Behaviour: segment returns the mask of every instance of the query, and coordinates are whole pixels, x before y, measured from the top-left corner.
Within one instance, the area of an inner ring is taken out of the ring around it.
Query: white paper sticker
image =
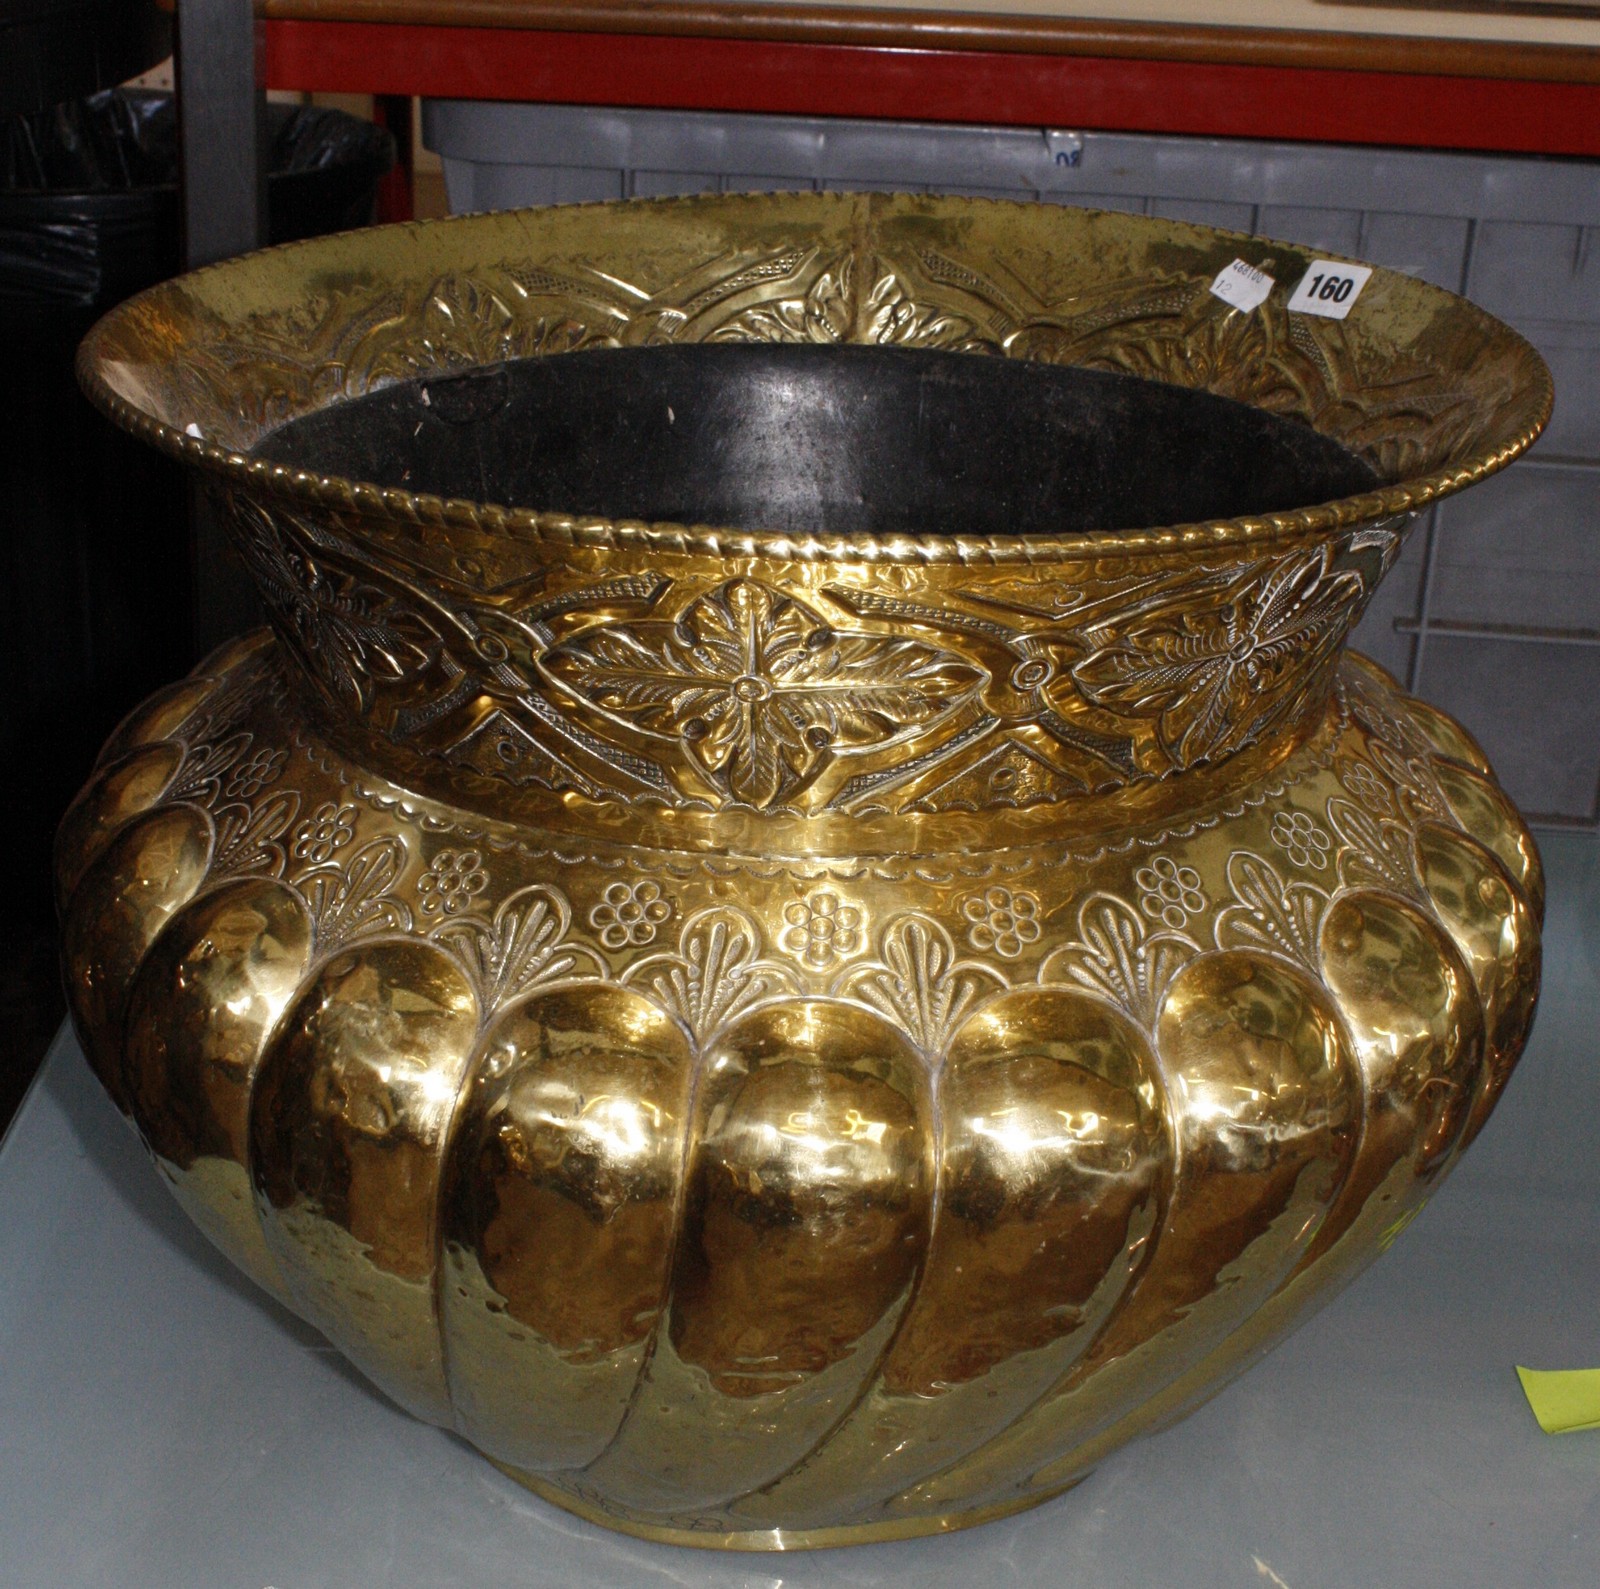
[[[1346,317],[1373,271],[1369,266],[1324,260],[1314,260],[1289,299],[1287,310],[1337,319]]]
[[[1237,257],[1217,275],[1210,288],[1211,292],[1237,310],[1248,313],[1265,301],[1276,283],[1272,276]]]

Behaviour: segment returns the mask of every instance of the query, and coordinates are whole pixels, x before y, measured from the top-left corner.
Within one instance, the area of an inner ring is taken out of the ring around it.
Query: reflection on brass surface
[[[448,1402],[436,1319],[437,1195],[442,1149],[478,1022],[471,986],[455,962],[429,943],[378,939],[327,959],[284,1025],[257,1082],[250,1152],[267,1239],[300,1309],[396,1399],[423,1416],[448,1417]]]
[[[1491,774],[1448,762],[1440,762],[1436,769],[1440,787],[1452,815],[1466,833],[1489,848],[1518,886],[1538,917],[1543,913],[1544,881],[1542,865],[1536,846],[1523,828],[1506,796],[1493,781]]]
[[[304,975],[312,945],[312,925],[300,897],[275,879],[237,879],[204,895],[169,925],[141,966],[130,1000],[124,1055],[124,1077],[133,1114],[144,1124],[146,1143],[188,1214],[260,1284],[288,1303],[281,1276],[261,1234],[247,1170],[250,1101],[267,1040],[284,1015]]]
[[[177,745],[166,741],[140,747],[114,765],[106,765],[98,780],[94,801],[76,800],[64,816],[60,827],[59,849],[65,863],[60,874],[62,904],[76,887],[88,866],[122,826],[154,804],[169,787],[183,760]]]
[[[1486,1030],[1484,1074],[1465,1129],[1468,1142],[1478,1133],[1501,1092],[1526,1040],[1538,992],[1539,925],[1529,903],[1486,849],[1463,834],[1430,821],[1420,828],[1416,838],[1418,875],[1436,913],[1472,966],[1483,1004]]]
[[[173,914],[192,896],[205,877],[211,849],[211,824],[205,812],[187,804],[172,804],[143,815],[116,834],[96,861],[85,870],[71,896],[63,921],[63,954],[70,969],[74,1011],[81,1023],[86,1056],[109,1093],[125,1112],[128,1106],[122,1056],[118,1044],[130,986],[143,958]]]
[[[693,1065],[685,1036],[663,1011],[636,993],[608,985],[538,992],[512,1007],[488,1033],[474,1080],[462,1098],[449,1156],[454,1178],[447,1192],[442,1324],[451,1344],[448,1371],[457,1420],[495,1458],[530,1470],[583,1468],[610,1446],[627,1413],[668,1289],[674,1224],[681,1207],[683,1143]]]
[[[1549,382],[1531,349],[1469,304],[1380,270],[1343,323],[1229,310],[1206,286],[1243,243],[1202,229],[1070,210],[875,195],[726,198],[502,215],[319,240],[180,278],[115,311],[85,345],[86,384],[120,421],[208,472],[273,619],[127,719],[60,829],[66,977],[88,1057],[194,1220],[255,1279],[316,1325],[388,1394],[578,1514],[655,1538],[771,1549],[940,1532],[1058,1494],[1126,1439],[1182,1416],[1396,1239],[1485,1120],[1522,1050],[1537,990],[1542,877],[1535,847],[1468,734],[1343,646],[1419,507],[1508,463],[1543,424]],[[1305,421],[1356,450],[1380,478],[1371,493],[1246,520],[1056,536],[832,536],[601,520],[433,498],[290,470],[248,455],[272,426],[401,378],[583,348],[708,340],[870,342],[1085,365],[1206,388]]]

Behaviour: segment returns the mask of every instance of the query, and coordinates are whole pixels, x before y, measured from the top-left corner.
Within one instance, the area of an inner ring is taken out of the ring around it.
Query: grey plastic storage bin
[[[452,211],[707,191],[813,188],[937,191],[1088,205],[1202,222],[1368,259],[1470,296],[1526,333],[1552,365],[1559,393],[1555,420],[1534,454],[1501,478],[1437,508],[1415,534],[1358,632],[1355,643],[1475,730],[1520,807],[1546,821],[1596,825],[1600,811],[1600,162],[1032,129],[434,100],[423,107],[423,141],[442,156]]]

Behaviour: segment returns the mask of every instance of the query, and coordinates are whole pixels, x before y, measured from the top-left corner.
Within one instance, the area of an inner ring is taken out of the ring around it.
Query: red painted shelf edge
[[[1045,126],[1586,156],[1600,155],[1600,85],[1088,57],[879,48],[742,40],[355,23],[276,21],[261,26],[268,86],[289,89],[744,112],[843,116],[973,124]]]

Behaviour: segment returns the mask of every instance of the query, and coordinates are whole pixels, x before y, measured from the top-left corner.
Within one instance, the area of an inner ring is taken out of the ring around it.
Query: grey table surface
[[[366,1385],[315,1333],[255,1292],[185,1222],[64,1032],[0,1150],[0,1585],[24,1588],[425,1589],[431,1586],[766,1589],[1041,1585],[1112,1589],[1408,1589],[1412,1586],[1591,1589],[1600,1584],[1600,1431],[1547,1438],[1530,1417],[1512,1368],[1600,1365],[1600,840],[1564,833],[1543,839],[1551,877],[1543,1003],[1529,1051],[1498,1113],[1455,1175],[1385,1258],[1260,1364],[1183,1424],[1121,1451],[1073,1492],[1030,1513],[945,1538],[788,1556],[720,1554],[646,1544],[584,1524],[523,1492],[453,1436],[411,1420]]]

